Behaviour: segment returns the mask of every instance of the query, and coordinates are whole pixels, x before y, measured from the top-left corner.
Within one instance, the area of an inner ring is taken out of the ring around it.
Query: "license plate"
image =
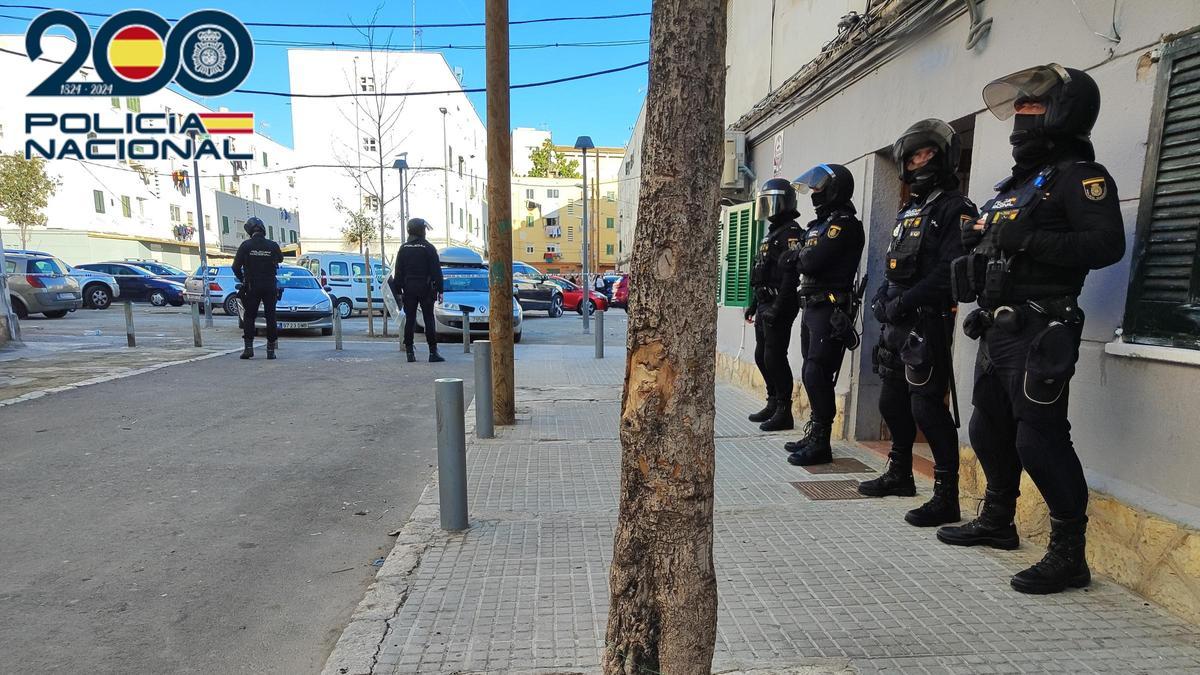
[[[278,327],[285,329],[296,329],[309,327],[307,323],[297,322],[279,322]]]
[[[56,297],[59,300],[72,300],[76,299],[76,295],[72,293],[66,292],[58,293]]]

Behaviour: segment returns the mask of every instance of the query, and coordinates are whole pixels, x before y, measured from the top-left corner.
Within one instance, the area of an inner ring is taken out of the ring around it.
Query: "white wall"
[[[644,101],[628,142],[617,177],[618,197],[618,222],[620,246],[617,262],[617,270],[629,271],[629,258],[633,250],[633,242],[636,235],[637,215],[640,194],[642,146],[645,124],[646,106]]]
[[[532,168],[530,157],[531,151],[543,145],[545,141],[551,139],[551,131],[530,128],[515,128],[512,132],[512,171],[514,176],[526,176]]]

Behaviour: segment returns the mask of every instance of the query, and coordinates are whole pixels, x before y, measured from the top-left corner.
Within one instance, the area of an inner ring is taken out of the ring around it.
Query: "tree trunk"
[[[713,526],[715,329],[718,274],[719,175],[721,163],[726,15],[724,0],[655,0],[652,13],[650,64],[637,231],[632,253],[627,366],[620,433],[622,448],[620,509],[610,572],[610,607],[603,667],[606,674],[710,673],[716,634],[717,584],[712,562]]]

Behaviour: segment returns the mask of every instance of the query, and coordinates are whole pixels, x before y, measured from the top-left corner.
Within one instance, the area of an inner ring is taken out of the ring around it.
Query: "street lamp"
[[[451,216],[448,188],[449,165],[451,160],[447,142],[446,121],[447,107],[440,107],[439,110],[443,117],[443,148],[442,153],[444,158],[444,187],[445,209],[444,232],[445,230],[445,246],[448,247],[450,242],[449,227]]]
[[[205,325],[209,328],[213,328],[212,306],[210,293],[204,217],[203,213],[202,196],[200,181],[200,174],[196,157],[195,147],[200,138],[197,130],[193,129],[187,132],[193,144],[193,162],[194,186],[196,197],[196,208],[198,221],[199,241],[199,255],[202,272],[201,278],[203,285],[203,297],[205,313]]]
[[[407,152],[401,152],[394,161],[392,167],[398,171],[400,182],[400,211],[402,224],[406,224],[408,219],[407,190],[406,171],[410,168],[406,160]]]
[[[582,240],[582,280],[584,287],[581,297],[580,311],[583,317],[583,333],[587,333],[589,329],[589,315],[587,308],[590,301],[591,284],[589,278],[588,257],[589,253],[588,246],[589,239],[588,230],[588,207],[587,192],[588,188],[586,151],[595,147],[589,136],[579,136],[576,141],[574,147],[582,151],[583,181],[582,191],[583,195]]]

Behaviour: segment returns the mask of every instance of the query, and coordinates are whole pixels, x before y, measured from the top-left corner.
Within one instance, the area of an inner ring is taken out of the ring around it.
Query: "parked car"
[[[557,284],[562,290],[565,308],[570,311],[575,311],[582,315],[581,303],[583,296],[581,288],[564,277],[552,276],[547,278]],[[608,299],[602,294],[592,289],[589,293],[589,299],[586,306],[589,315],[593,314],[597,309],[604,310],[608,309]]]
[[[121,297],[133,301],[149,301],[153,306],[160,307],[168,305],[179,306],[184,305],[184,285],[180,282],[160,277],[141,267],[132,264],[117,262],[103,262],[101,263],[89,263],[76,266],[81,269],[94,271],[114,276],[119,286]]]
[[[208,278],[208,285],[207,294],[213,307],[220,307],[227,315],[234,316],[238,314],[236,290],[237,281],[230,266],[209,266],[207,274]],[[192,304],[201,304],[202,312],[205,294],[203,268],[198,268],[193,274],[187,277],[184,283],[184,294],[185,302]]]
[[[130,264],[144,269],[159,277],[180,283],[184,283],[188,275],[185,271],[168,264],[152,260],[125,259],[124,263]]]
[[[611,306],[626,309],[627,309],[630,284],[630,276],[624,275],[614,283],[611,302]]]
[[[82,289],[83,306],[98,309],[107,309],[111,304],[112,300],[120,295],[120,288],[115,278],[111,275],[89,270],[73,267],[61,259],[46,252],[25,249],[11,250],[6,248],[6,254],[27,254],[37,256],[43,256],[52,258],[64,272],[76,280]]]
[[[276,275],[278,288],[280,292],[276,306],[277,327],[281,330],[304,329],[319,329],[322,335],[331,335],[333,331],[333,305],[332,298],[308,269],[294,265],[280,265]],[[239,328],[243,325],[244,307],[235,294],[234,304],[239,320]],[[256,328],[266,328],[265,313],[260,309],[255,324]]]
[[[467,306],[475,309],[469,314],[469,330],[473,337],[486,337],[489,332],[489,281],[486,269],[465,267],[443,267],[443,289],[442,300],[435,304],[434,313],[436,325],[435,330],[440,335],[461,336],[464,316],[460,307]],[[522,328],[523,312],[520,304],[514,296],[512,303],[514,342],[519,343],[522,338]],[[425,331],[424,320],[418,312],[417,326]]]
[[[5,252],[5,273],[7,278],[11,305],[18,319],[26,319],[30,314],[41,313],[48,318],[61,318],[82,306],[82,297],[79,282],[71,276],[50,256]]]
[[[296,264],[305,268],[325,286],[329,286],[339,312],[343,318],[347,318],[356,310],[364,310],[368,307],[367,296],[367,284],[371,283],[371,308],[378,310],[383,308],[382,283],[387,274],[386,266],[377,258],[372,258],[373,280],[367,273],[363,256],[344,252],[311,252],[301,257]]]
[[[555,284],[547,280],[546,275],[527,263],[516,261],[513,265],[513,279],[518,301],[524,311],[546,311],[549,317],[554,318],[561,316],[564,312],[564,304],[562,290]]]

